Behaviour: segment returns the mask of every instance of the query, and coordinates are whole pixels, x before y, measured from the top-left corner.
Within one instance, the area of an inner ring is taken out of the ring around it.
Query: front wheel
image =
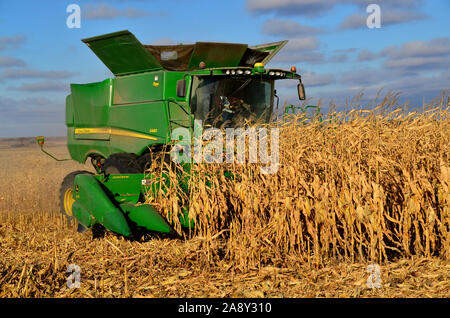
[[[74,181],[76,176],[80,174],[94,174],[87,171],[76,171],[67,175],[64,179],[61,185],[60,190],[60,211],[66,218],[69,223],[71,222],[74,217],[72,211],[72,207],[75,201],[73,194]]]
[[[106,159],[103,166],[104,171],[107,175],[112,174],[134,174],[143,173],[142,169],[139,164],[137,160],[137,155],[130,153],[117,153],[113,154]]]

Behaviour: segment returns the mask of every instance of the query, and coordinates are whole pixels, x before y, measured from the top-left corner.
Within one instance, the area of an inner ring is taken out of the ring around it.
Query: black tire
[[[73,200],[73,192],[74,180],[77,175],[82,174],[94,174],[88,171],[79,171],[75,171],[67,175],[63,180],[61,184],[59,195],[60,200],[59,201],[60,208],[60,212],[64,215],[69,223],[74,219],[72,212],[72,207],[73,201],[70,205],[69,198],[71,194]]]
[[[126,174],[143,173],[143,169],[139,165],[136,155],[131,153],[117,153],[112,155],[106,159],[103,168],[107,175],[112,174]]]

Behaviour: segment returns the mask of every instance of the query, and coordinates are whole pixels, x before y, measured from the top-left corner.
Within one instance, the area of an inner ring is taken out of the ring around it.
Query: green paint
[[[161,66],[151,53],[128,31],[122,31],[100,36],[83,39],[82,41],[87,44],[90,48],[115,75],[121,75],[138,72],[151,71],[157,69],[161,69]]]
[[[131,231],[122,211],[113,203],[102,185],[94,176],[87,174],[81,174],[76,176],[74,183],[74,198],[79,205],[89,212],[91,216],[108,229],[114,232],[127,236],[131,235]]]
[[[96,220],[92,217],[91,213],[82,206],[76,200],[72,206],[72,212],[74,217],[83,225],[88,228],[94,225]]]
[[[116,77],[99,82],[84,84],[71,84],[71,94],[67,96],[65,121],[67,128],[68,149],[72,159],[84,163],[89,156],[106,158],[115,153],[133,153],[141,156],[152,144],[169,144],[171,131],[179,126],[189,128],[192,136],[193,124],[198,115],[191,107],[191,100],[197,97],[194,84],[209,80],[236,85],[250,78],[269,84],[261,96],[272,97],[262,105],[268,108],[268,119],[272,110],[274,79],[301,79],[298,74],[283,70],[254,67],[255,63],[267,63],[288,41],[282,41],[250,47],[246,44],[216,43],[199,42],[192,45],[168,46],[166,51],[160,47],[143,45],[128,31],[121,31],[83,40]],[[163,183],[170,185],[169,176],[163,175],[163,182],[158,176],[139,174],[96,176],[85,174],[75,177],[73,214],[83,225],[90,227],[97,222],[103,224],[107,229],[129,237],[134,226],[165,233],[171,232],[171,216],[167,222],[152,206],[138,203],[144,194],[157,195]],[[195,220],[189,219],[188,207],[183,207],[178,217],[183,227],[195,227]],[[177,83],[181,80],[186,80],[186,97],[177,97]],[[184,192],[189,193],[188,183],[190,174],[178,178]],[[249,90],[248,96],[256,99],[260,98],[258,91]],[[270,71],[283,72],[285,77],[269,75]],[[152,180],[152,186],[142,185],[142,179]],[[199,69],[200,61],[206,64],[204,69]],[[237,178],[230,173],[227,178]],[[187,164],[184,171],[190,171]]]
[[[190,46],[172,46],[179,51],[192,47],[182,62],[173,61],[172,67],[165,68],[161,65],[169,65],[146,46],[142,44],[128,31],[122,31],[82,40],[84,41],[116,77],[95,83],[71,84],[71,93],[66,99],[66,124],[68,128],[68,149],[73,160],[84,163],[89,156],[96,155],[106,158],[114,153],[123,152],[141,154],[152,144],[168,144],[171,130],[178,127],[190,127],[194,117],[191,113],[191,83],[197,76],[226,76],[224,71],[234,69],[250,70],[248,77],[268,76],[269,69],[252,67],[254,63],[246,64],[249,50],[264,52],[257,62],[268,62],[287,42],[283,41],[250,47],[245,44],[199,42]],[[185,98],[179,98],[176,94],[177,81],[184,78],[186,81],[187,93]],[[299,75],[284,70],[286,77],[300,79]],[[76,133],[81,128],[98,129],[88,133]],[[199,64],[202,60],[206,65],[206,69],[199,69]]]
[[[172,232],[172,230],[165,220],[152,206],[147,204],[139,205],[134,205],[128,202],[120,204],[120,207],[126,216],[133,222],[137,225],[151,231],[155,231],[163,233],[168,233]]]

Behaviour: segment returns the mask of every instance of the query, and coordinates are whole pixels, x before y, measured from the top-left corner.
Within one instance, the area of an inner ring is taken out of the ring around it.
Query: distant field
[[[18,138],[0,138],[0,149],[17,148],[21,148],[36,147],[36,141],[35,137],[20,137]],[[64,146],[66,142],[67,138],[62,136],[56,137],[46,137],[46,142],[47,146],[51,147]]]
[[[234,167],[244,177],[227,186],[229,195],[225,195],[214,187],[207,188],[198,183],[198,194],[192,197],[191,207],[194,214],[203,218],[198,231],[188,240],[172,240],[155,237],[142,241],[131,241],[109,233],[102,239],[93,239],[91,233],[80,234],[60,216],[58,205],[59,184],[67,173],[77,170],[93,170],[89,163],[83,165],[72,162],[56,162],[41,152],[32,139],[0,139],[0,297],[450,297],[449,213],[449,127],[448,110],[442,109],[416,120],[401,117],[399,122],[387,121],[385,116],[360,117],[324,130],[320,125],[289,127],[285,123],[280,135],[282,164],[278,175],[264,178],[254,173],[255,167]],[[66,269],[70,263],[81,267],[81,288],[68,289]],[[47,138],[46,148],[58,157],[68,157],[64,138]],[[368,288],[369,264],[379,264],[381,288]],[[172,211],[171,196],[153,202],[167,212]],[[217,167],[203,167],[209,171],[220,171]]]

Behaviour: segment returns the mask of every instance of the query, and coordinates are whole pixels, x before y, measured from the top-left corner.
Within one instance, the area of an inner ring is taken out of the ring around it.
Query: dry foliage
[[[291,259],[282,266],[263,266],[242,272],[234,268],[232,263],[223,259],[207,262],[208,256],[205,247],[205,239],[197,237],[186,241],[156,238],[146,241],[131,241],[109,233],[102,239],[93,239],[90,235],[77,233],[74,226],[68,226],[60,214],[43,212],[27,213],[2,212],[0,230],[0,297],[207,297],[418,297],[450,297],[450,262],[437,258],[412,257],[380,265],[381,288],[368,289],[367,282],[368,276],[366,263],[331,260],[324,262],[320,268],[316,268],[313,260],[301,262],[297,259]],[[68,288],[66,271],[70,263],[81,267],[81,288]]]
[[[445,105],[422,114],[386,110],[389,101],[384,101],[379,109],[336,114],[332,122],[303,125],[293,124],[297,117],[289,122],[278,122],[280,130],[280,167],[276,175],[261,175],[258,165],[199,165],[194,167],[189,198],[180,194],[179,184],[173,180],[167,192],[148,200],[158,206],[163,215],[177,211],[189,200],[190,215],[198,219],[196,230],[183,234],[187,239],[169,239],[154,237],[140,241],[133,241],[109,233],[102,239],[93,239],[91,235],[76,233],[74,224],[68,225],[58,212],[58,188],[64,176],[74,170],[93,169],[69,162],[58,163],[42,154],[36,146],[0,148],[0,297],[450,297],[449,136],[448,110]],[[81,289],[68,289],[66,268],[70,263],[81,266]],[[381,288],[369,289],[366,283],[368,278],[367,265],[378,262],[381,270]],[[48,150],[60,157],[68,156],[62,143],[50,143]],[[225,170],[234,172],[236,178],[232,181],[223,175]]]
[[[295,116],[277,125],[280,130],[280,167],[275,175],[260,174],[260,164],[197,164],[188,172],[190,193],[185,196],[180,182],[174,182],[160,191],[159,197],[149,197],[148,201],[156,205],[167,215],[176,215],[182,205],[189,205],[189,215],[197,221],[197,227],[189,235],[204,237],[209,258],[224,258],[241,270],[264,265],[278,265],[290,258],[308,260],[312,257],[319,267],[327,257],[346,261],[373,262],[381,263],[399,258],[412,256],[427,257],[437,256],[450,260],[450,193],[449,146],[450,132],[449,108],[445,105],[419,113],[393,109],[386,98],[379,106],[371,110],[354,110],[344,113],[334,113],[328,120],[302,125],[303,117]],[[225,178],[225,172],[231,172],[234,178]]]

